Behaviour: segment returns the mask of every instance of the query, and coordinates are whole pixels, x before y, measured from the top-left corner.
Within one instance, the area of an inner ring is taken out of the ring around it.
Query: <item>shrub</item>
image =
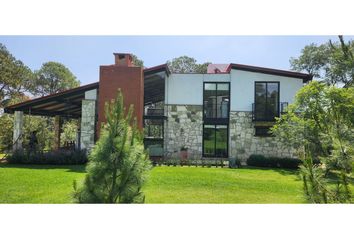
[[[14,152],[8,158],[8,163],[23,164],[45,164],[62,165],[79,164],[83,164],[87,162],[87,158],[85,150],[60,150],[48,152],[36,151],[31,151],[19,150]]]
[[[241,167],[241,163],[240,159],[234,158],[230,158],[229,161],[229,167],[232,168],[239,168]]]
[[[251,155],[247,160],[247,165],[251,166],[266,167],[270,167],[268,163],[266,158],[262,155]]]
[[[299,168],[300,163],[301,165],[301,161],[300,159],[292,158],[279,158],[278,161],[279,167],[284,168],[295,169]]]
[[[301,160],[294,158],[288,158],[270,157],[266,157],[262,155],[251,155],[247,160],[247,165],[251,166],[264,167],[283,168],[296,169],[300,166]]]

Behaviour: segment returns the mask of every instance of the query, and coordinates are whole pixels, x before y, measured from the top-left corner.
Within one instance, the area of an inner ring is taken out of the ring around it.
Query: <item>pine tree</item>
[[[87,174],[81,187],[77,187],[74,181],[74,198],[76,202],[83,203],[140,203],[144,202],[145,198],[141,189],[147,178],[147,175],[151,167],[148,155],[144,148],[142,136],[136,125],[136,119],[132,120],[133,105],[129,109],[127,115],[124,106],[122,92],[118,90],[117,99],[112,101],[110,105],[106,104],[105,113],[107,122],[101,129],[100,139],[98,140],[89,156],[89,160],[87,168]]]

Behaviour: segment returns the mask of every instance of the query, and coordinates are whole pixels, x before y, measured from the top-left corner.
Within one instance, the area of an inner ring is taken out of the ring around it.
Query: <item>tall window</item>
[[[256,82],[255,85],[255,110],[254,108],[255,119],[261,121],[273,121],[275,117],[279,116],[279,82]]]
[[[203,156],[206,157],[227,157],[228,155],[228,126],[226,125],[204,125],[203,134]]]
[[[204,118],[213,119],[226,119],[229,117],[230,93],[229,87],[229,83],[205,83],[204,86]]]

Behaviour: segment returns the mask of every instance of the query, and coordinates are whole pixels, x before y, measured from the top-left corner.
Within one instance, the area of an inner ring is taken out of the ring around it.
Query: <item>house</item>
[[[188,148],[189,157],[194,159],[205,158],[225,158],[234,157],[245,160],[250,154],[261,154],[267,156],[282,156],[291,157],[295,155],[292,149],[285,148],[270,135],[269,128],[274,124],[275,118],[281,115],[289,104],[293,102],[296,92],[305,84],[312,79],[312,75],[288,71],[237,64],[210,64],[206,74],[179,74],[171,73],[166,64],[144,69],[133,65],[131,55],[126,53],[115,53],[115,64],[106,66],[100,66],[100,78],[98,82],[79,87],[55,94],[19,103],[5,108],[5,112],[15,114],[14,133],[14,149],[22,148],[22,136],[23,114],[50,116],[55,117],[56,141],[56,148],[60,147],[60,131],[62,118],[72,118],[79,119],[78,134],[76,144],[81,149],[91,149],[98,137],[101,124],[105,122],[104,111],[104,104],[115,97],[118,88],[122,90],[126,107],[133,103],[135,107],[134,114],[137,118],[139,128],[144,131],[146,147],[150,149],[151,156],[176,158],[182,148]]]

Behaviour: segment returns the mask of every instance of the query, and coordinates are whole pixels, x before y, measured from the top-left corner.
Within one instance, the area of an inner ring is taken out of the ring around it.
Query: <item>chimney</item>
[[[114,53],[115,59],[115,65],[118,66],[122,66],[129,67],[134,66],[132,61],[132,57],[131,54],[125,53]]]

